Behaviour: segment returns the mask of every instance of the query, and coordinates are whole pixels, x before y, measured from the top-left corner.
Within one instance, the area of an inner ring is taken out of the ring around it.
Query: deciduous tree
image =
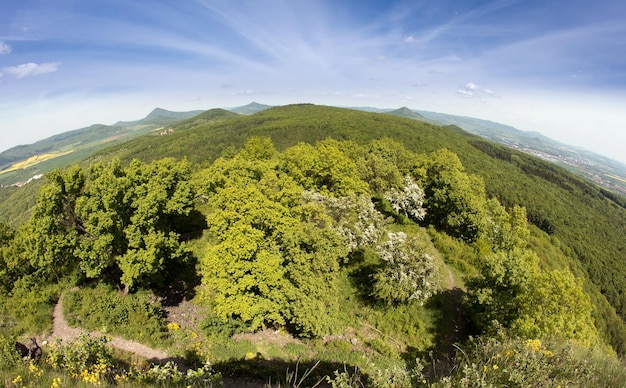
[[[404,303],[413,300],[423,302],[434,293],[437,287],[436,280],[437,267],[432,256],[425,252],[425,247],[415,237],[409,236],[402,232],[388,234],[388,240],[379,246],[377,251],[384,264],[373,275],[374,282],[372,292],[374,297],[389,304],[396,303]]]

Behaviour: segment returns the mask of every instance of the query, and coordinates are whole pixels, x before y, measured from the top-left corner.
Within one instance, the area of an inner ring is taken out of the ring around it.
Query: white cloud
[[[10,74],[18,78],[22,78],[28,76],[35,76],[54,72],[58,70],[60,63],[58,62],[54,62],[37,64],[32,62],[30,63],[23,64],[15,66],[6,67],[2,69],[5,73]]]
[[[482,88],[478,85],[472,82],[467,82],[461,89],[457,90],[457,94],[467,97],[498,97],[498,94],[496,90],[488,88]]]
[[[417,41],[413,35],[409,35],[411,36],[407,36],[404,40],[405,43],[416,43]]]
[[[8,54],[12,52],[12,48],[7,44],[4,42],[0,41],[0,55],[4,54]]]
[[[360,99],[365,98],[380,98],[380,96],[375,94],[361,93],[354,93],[353,96]]]

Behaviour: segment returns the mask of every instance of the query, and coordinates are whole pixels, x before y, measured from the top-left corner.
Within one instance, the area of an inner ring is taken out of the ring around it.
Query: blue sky
[[[3,2],[0,9],[0,150],[36,141],[53,134],[90,125],[143,118],[156,106],[175,111],[244,105],[252,101],[274,105],[300,102],[344,106],[407,107],[493,120],[595,151],[626,163],[626,2],[622,0],[465,1],[362,1],[284,0],[251,1],[189,0],[183,1],[73,0],[22,0]]]

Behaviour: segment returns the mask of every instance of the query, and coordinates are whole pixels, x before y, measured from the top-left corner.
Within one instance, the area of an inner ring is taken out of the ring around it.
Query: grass
[[[575,343],[553,342],[549,340],[543,342],[537,339],[499,338],[471,341],[463,348],[457,348],[456,358],[449,363],[434,363],[423,364],[424,379],[429,381],[433,387],[481,386],[547,386],[553,387],[563,386],[623,387],[626,380],[626,365],[620,360],[602,353],[584,348]]]
[[[4,170],[0,171],[0,175],[13,171],[30,167],[51,159],[55,158],[69,154],[73,152],[73,149],[68,151],[55,153],[47,153],[33,156],[23,161],[14,164],[10,167]]]
[[[156,347],[171,346],[170,335],[159,303],[154,301],[154,297],[151,293],[144,291],[122,297],[112,288],[103,284],[93,286],[66,293],[63,298],[63,312],[68,324],[102,332],[121,336],[127,339],[139,341]]]

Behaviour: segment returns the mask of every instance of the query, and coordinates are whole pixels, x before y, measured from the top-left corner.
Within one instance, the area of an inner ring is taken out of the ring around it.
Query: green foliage
[[[324,194],[338,196],[345,196],[349,194],[362,194],[367,192],[367,185],[359,176],[356,163],[341,150],[343,144],[331,139],[318,142],[315,147],[301,143],[286,150],[282,155],[283,162],[280,168],[294,179],[307,190],[319,191]]]
[[[10,294],[6,296],[0,296],[0,313],[6,321],[7,325],[16,333],[20,334],[25,333],[38,333],[50,330],[52,325],[51,318],[53,309],[62,289],[67,286],[66,283],[53,284],[49,284],[42,282],[35,276],[24,276],[16,281]]]
[[[452,236],[471,242],[481,236],[485,229],[486,212],[485,207],[485,188],[482,179],[477,176],[465,173],[464,168],[457,155],[445,149],[432,153],[425,163],[425,175],[424,190],[426,195],[427,221],[439,227]]]
[[[35,209],[27,227],[28,235],[26,246],[26,255],[29,259],[29,264],[37,270],[45,272],[49,276],[54,276],[57,280],[71,272],[78,260],[74,253],[82,226],[75,209],[77,199],[84,193],[86,177],[79,167],[74,167],[63,172],[56,170],[47,175],[48,183],[41,188]]]
[[[480,265],[481,260],[479,255],[474,246],[466,244],[461,240],[450,236],[444,232],[438,231],[431,225],[427,229],[429,235],[431,236],[433,244],[441,255],[446,263],[452,265],[470,277],[477,274],[476,267]]]
[[[35,206],[38,192],[44,183],[44,179],[38,179],[27,184],[21,187],[0,187],[0,222],[7,224],[16,229],[21,225],[27,222],[30,217],[32,210]]]
[[[385,193],[385,199],[390,202],[391,206],[397,213],[401,213],[411,218],[415,221],[419,221],[423,220],[426,214],[425,209],[423,209],[425,193],[413,180],[408,174],[404,179],[404,186],[402,191],[392,189]]]
[[[230,339],[233,335],[244,332],[246,328],[245,324],[239,320],[230,318],[225,322],[216,314],[210,308],[201,324],[201,327],[208,336],[212,338],[218,338],[222,340],[226,339]]]
[[[63,306],[64,314],[69,324],[103,332],[117,334],[129,339],[150,343],[161,347],[164,342],[169,339],[163,312],[160,303],[156,302],[151,294],[145,291],[141,291],[127,296],[121,296],[112,288],[103,284],[99,284],[94,287],[82,288],[77,291],[66,293],[63,298]]]
[[[19,332],[49,325],[50,310],[59,292],[35,287],[39,282],[76,277],[108,278],[129,287],[165,286],[167,273],[190,257],[179,235],[195,205],[206,214],[209,229],[193,247],[202,257],[200,297],[211,310],[204,322],[204,332],[209,338],[211,355],[238,358],[259,350],[254,343],[230,339],[235,332],[280,325],[302,336],[320,337],[344,327],[367,328],[381,337],[359,337],[358,345],[342,340],[321,350],[318,357],[361,365],[389,358],[399,359],[405,346],[411,349],[404,358],[437,343],[431,307],[405,301],[425,299],[427,292],[415,293],[437,267],[420,244],[373,253],[387,229],[412,235],[419,227],[406,219],[424,204],[428,212],[424,223],[445,260],[468,274],[479,273],[469,284],[469,300],[477,327],[489,334],[504,326],[505,332],[529,338],[565,337],[591,346],[599,343],[591,314],[596,306],[596,324],[619,345],[619,338],[626,338],[620,318],[595,286],[576,279],[567,268],[596,282],[615,307],[620,308],[623,268],[615,265],[622,257],[620,238],[624,233],[623,211],[593,187],[569,178],[556,169],[513,151],[493,160],[475,152],[466,134],[422,123],[331,108],[301,106],[275,109],[256,115],[221,123],[211,117],[185,123],[179,134],[145,141],[153,146],[148,154],[136,153],[146,161],[169,155],[189,154],[192,161],[204,163],[191,178],[192,164],[163,159],[148,165],[135,161],[126,166],[117,160],[84,168],[53,172],[34,212],[41,218],[13,231],[0,226],[0,277],[7,295],[1,295],[3,323]],[[120,299],[112,288],[85,289],[65,298],[76,322],[100,330],[117,331],[140,340],[164,341],[162,314],[143,292]],[[409,378],[407,370],[370,369],[369,377],[380,376]],[[156,369],[145,382],[163,375],[176,381],[181,375],[172,366]],[[464,367],[459,357],[456,364],[479,382],[483,363]],[[534,231],[530,237],[526,216],[553,236]],[[391,306],[372,303],[369,296],[376,293]],[[337,375],[337,384],[355,382],[348,374]],[[432,152],[444,146],[449,149],[422,156],[413,152]],[[371,344],[365,353],[359,353],[361,344]],[[394,226],[383,215],[396,215]],[[130,151],[141,141],[127,143]],[[139,323],[125,327],[127,318]]]
[[[5,292],[10,290],[11,286],[14,281],[12,274],[12,268],[10,268],[12,258],[8,257],[11,256],[10,247],[15,235],[15,231],[10,226],[0,223],[0,284]]]
[[[17,366],[22,360],[20,356],[15,347],[15,337],[0,333],[0,370],[5,370]]]
[[[113,365],[113,359],[110,350],[106,345],[109,340],[105,337],[92,337],[84,335],[64,346],[58,341],[49,347],[45,361],[55,369],[62,369],[66,371],[73,377],[79,377],[84,371],[96,373],[93,377],[96,383],[100,379],[100,375],[106,373]]]
[[[388,240],[379,246],[377,250],[383,262],[382,266],[373,275],[374,285],[373,283],[372,296],[389,304],[396,303],[404,303],[414,300],[422,303],[433,294],[437,287],[437,268],[432,257],[424,251],[424,246],[413,236],[408,237],[404,232],[388,233]]]
[[[505,386],[526,387],[532,386],[553,387],[562,386],[622,387],[626,377],[626,369],[622,361],[602,353],[579,347],[574,344],[549,341],[545,342],[535,339],[502,338],[502,339],[489,338],[472,341],[456,354],[452,368],[446,369],[444,365],[435,369],[436,377],[429,378],[431,387],[490,387]],[[421,367],[428,368],[428,364]]]
[[[66,344],[62,344],[58,341],[48,346],[45,362],[52,370],[64,373],[70,377],[73,385],[87,384],[92,385],[151,386],[219,387],[223,385],[222,378],[219,373],[215,373],[208,362],[196,369],[188,369],[184,374],[174,362],[170,361],[163,365],[152,365],[148,368],[139,368],[135,365],[125,366],[113,357],[110,348],[105,345],[109,342],[108,337],[99,337],[82,336]],[[60,387],[61,378],[57,377],[51,386]],[[32,366],[28,369],[37,371],[40,379],[43,370]]]
[[[532,281],[536,278],[539,270],[537,257],[532,252],[516,250],[511,252],[501,252],[485,257],[481,270],[480,276],[467,282],[469,302],[473,310],[473,321],[482,330],[488,330],[501,326],[508,327],[519,317],[521,306],[520,296],[528,290]]]
[[[277,163],[271,154],[260,154],[249,149],[257,149],[258,140],[254,140],[247,144],[243,151],[232,159],[219,161],[221,169],[213,174],[212,168],[203,175],[209,189],[210,203],[213,209],[207,220],[211,231],[217,239],[217,243],[208,247],[202,264],[203,282],[207,287],[206,295],[213,305],[214,311],[223,319],[238,318],[247,323],[254,330],[267,325],[289,325],[303,335],[322,335],[333,330],[334,324],[330,318],[338,308],[335,292],[338,260],[347,254],[339,235],[327,226],[311,224],[302,209],[300,196],[303,189],[290,179],[281,179],[276,170]]]
[[[310,213],[321,210],[318,207],[321,206],[325,215],[331,218],[325,221],[323,215],[319,214],[311,214],[310,216],[315,218],[314,222],[320,223],[325,222],[332,222],[332,227],[345,241],[347,247],[350,252],[375,246],[383,236],[387,221],[384,217],[375,207],[373,203],[367,196],[363,195],[358,196],[354,195],[343,197],[329,197],[317,192],[305,191],[301,194],[305,204],[311,203],[318,206],[305,207],[305,211]]]
[[[191,212],[193,195],[189,181],[191,173],[189,163],[164,159],[147,165],[135,160],[125,169],[117,159],[109,163],[92,166],[86,175],[78,166],[63,172],[54,171],[48,175],[48,183],[42,188],[33,216],[26,228],[25,253],[34,271],[61,278],[78,268],[89,278],[98,278],[106,274],[120,273],[112,280],[121,282],[127,290],[136,285],[152,285],[162,282],[164,269],[169,262],[185,262],[189,254],[179,240],[175,227]]]
[[[467,282],[469,301],[474,323],[480,330],[492,333],[500,328],[509,329],[515,335],[525,338],[544,338],[553,337],[565,340],[576,340],[588,346],[599,344],[598,334],[592,318],[593,307],[590,302],[589,296],[584,293],[582,283],[568,271],[540,271],[535,253],[515,249],[511,251],[496,253],[485,258],[480,276]]]
[[[512,325],[514,332],[524,338],[539,338],[552,337],[576,340],[587,346],[599,345],[598,334],[591,316],[593,309],[590,298],[583,290],[582,280],[575,278],[568,270],[562,271],[547,271],[542,273],[531,282],[521,301],[522,306],[520,316]]]
[[[368,150],[357,157],[345,147],[341,150],[352,159],[358,177],[367,183],[370,192],[381,194],[392,188],[400,188],[403,175],[412,174],[425,190],[425,163],[415,154],[432,152],[445,147],[459,156],[466,174],[482,176],[489,197],[495,197],[508,209],[517,204],[526,208],[529,221],[559,239],[571,260],[580,263],[593,285],[594,293],[603,292],[594,303],[604,305],[600,298],[606,298],[619,315],[606,306],[596,310],[595,320],[610,332],[614,346],[620,346],[620,332],[626,332],[626,295],[623,291],[626,268],[622,264],[624,257],[623,236],[626,232],[626,210],[596,187],[553,165],[529,155],[489,144],[454,127],[441,127],[409,119],[337,108],[315,106],[310,104],[272,108],[250,116],[227,118],[217,112],[208,113],[206,118],[188,121],[175,128],[175,133],[167,136],[155,136],[129,141],[117,150],[105,150],[106,159],[115,153],[125,162],[134,158],[149,161],[167,156],[188,157],[192,163],[210,163],[226,151],[241,148],[250,136],[270,136],[278,152],[302,142],[311,145],[328,138],[339,140],[350,139]],[[461,206],[460,214],[437,225],[457,237],[470,238],[481,226],[474,214],[481,211],[479,206]],[[452,197],[457,205],[472,204],[471,195],[465,201]],[[454,224],[463,219],[470,230],[461,230]],[[26,199],[27,195],[16,195],[12,199]],[[0,218],[5,212],[6,206],[0,206]],[[13,218],[3,220],[16,226]],[[448,230],[447,221],[454,221]],[[457,179],[462,184],[466,179]]]
[[[486,202],[487,212],[487,224],[485,237],[489,242],[494,252],[503,251],[510,251],[514,249],[525,249],[529,242],[530,236],[530,231],[527,225],[526,210],[525,208],[515,205],[508,212],[502,207],[497,199],[493,198]]]

